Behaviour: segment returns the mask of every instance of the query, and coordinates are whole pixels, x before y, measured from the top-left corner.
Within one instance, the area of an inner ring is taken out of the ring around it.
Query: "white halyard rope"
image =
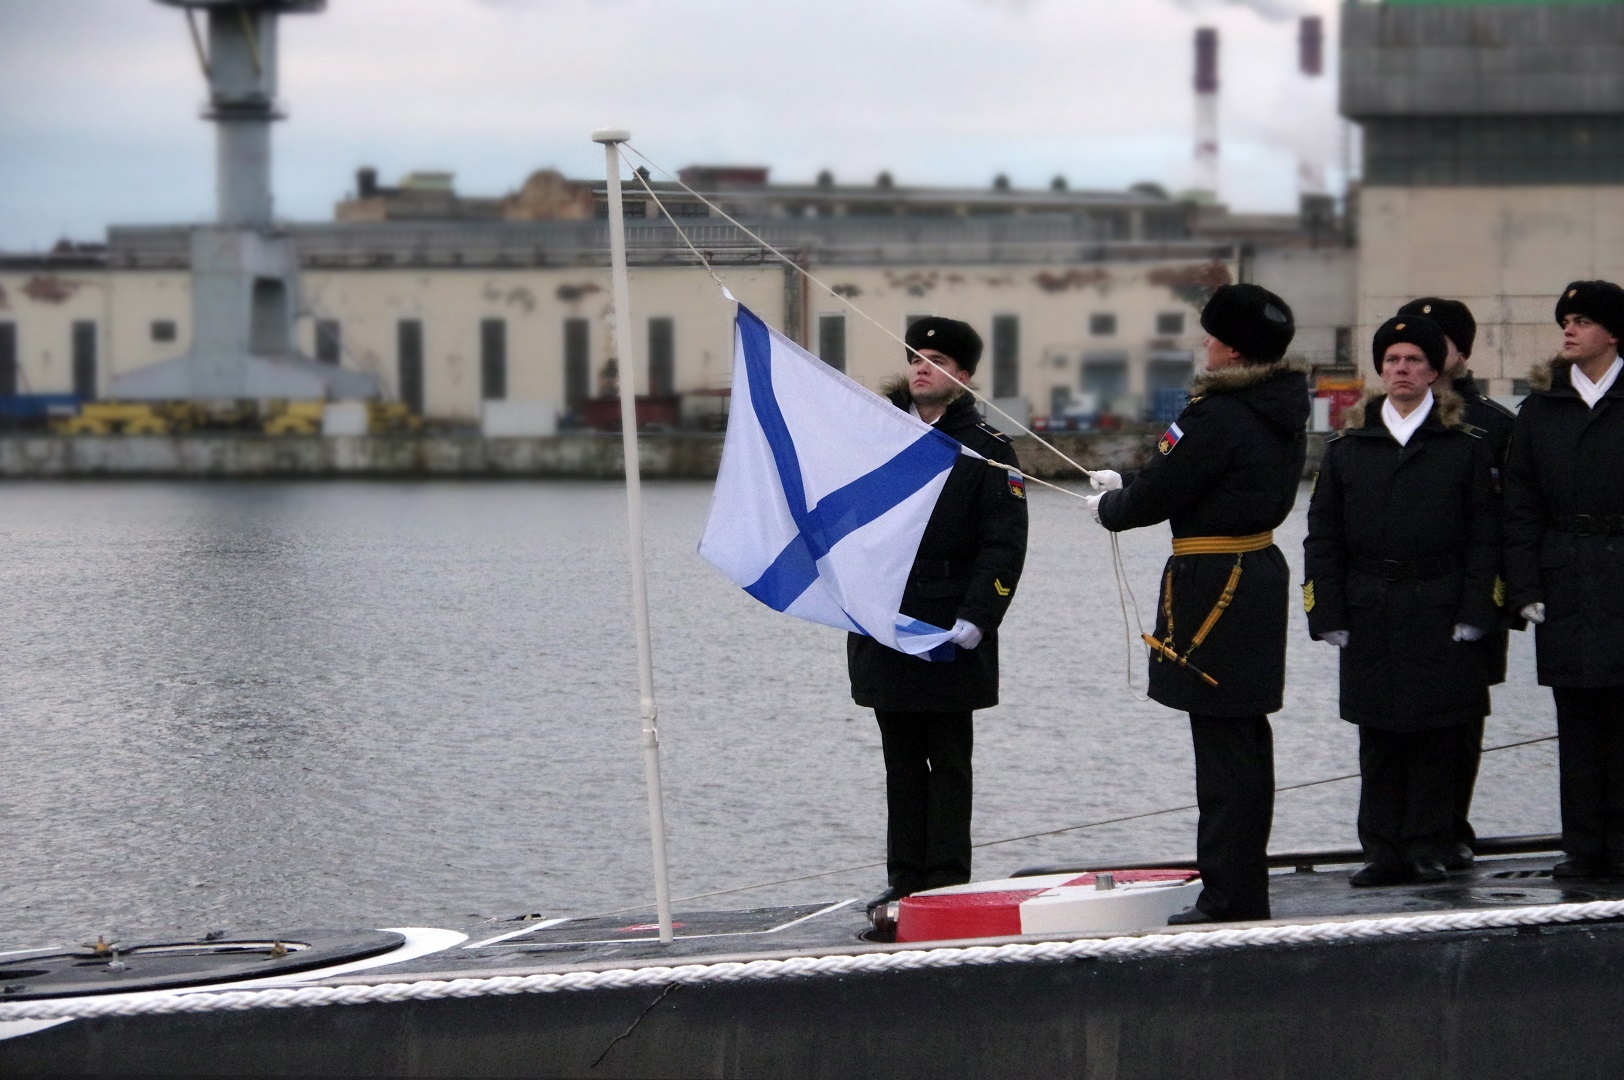
[[[79,998],[74,1000],[0,1003],[0,1020],[89,1018],[408,1002],[538,993],[743,983],[790,978],[843,976],[1018,963],[1047,963],[1086,959],[1138,959],[1264,946],[1301,946],[1377,940],[1422,934],[1569,923],[1624,917],[1624,901],[1589,902],[1356,920],[1210,930],[1086,940],[922,949],[860,954],[612,969],[595,971],[353,985],[178,993],[160,996]]]
[[[945,375],[951,375],[846,296],[826,283],[691,187],[677,175],[664,168],[627,142],[624,148],[667,176],[686,192],[816,286],[903,346],[906,351]],[[1142,640],[1144,627],[1121,558],[1117,536],[1113,531],[1111,538],[1113,568],[1124,620],[1126,685],[1130,693],[1139,701],[1149,701],[1148,696],[1138,692],[1133,683],[1134,639],[1127,628],[1127,607],[1131,599]],[[704,254],[696,247],[681,225],[653,189],[643,169],[631,171],[646,193],[724,294],[731,295]],[[966,384],[965,391],[1045,448],[1092,479],[1095,474],[1011,416],[990,399]],[[985,458],[987,466],[1010,470],[1030,482],[1082,501],[1088,496],[1001,462]]]
[[[629,143],[624,143],[625,149],[668,177],[683,190],[780,260],[829,295],[903,346],[905,350],[938,370],[942,369],[869,313],[813,274],[785,253],[772,245],[731,215]],[[1094,470],[1088,470],[972,387],[966,386],[964,391],[1081,473],[1092,476]],[[646,177],[634,170],[634,174],[673,227],[717,283],[721,284],[709,262],[697,249],[673,216],[655,194]],[[1083,495],[1022,472],[1025,478],[1079,498]]]

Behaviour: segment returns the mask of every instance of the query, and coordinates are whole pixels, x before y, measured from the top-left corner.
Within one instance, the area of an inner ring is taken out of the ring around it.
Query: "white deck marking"
[[[519,929],[476,942],[464,945],[463,949],[474,949],[487,946],[548,928],[570,921],[568,918],[555,918],[546,920],[539,920]]]

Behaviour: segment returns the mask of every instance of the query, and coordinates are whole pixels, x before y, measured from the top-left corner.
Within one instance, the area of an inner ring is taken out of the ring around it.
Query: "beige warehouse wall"
[[[82,271],[0,273],[0,321],[15,323],[19,366],[18,389],[25,393],[67,393],[73,391],[72,326],[78,320],[96,323],[99,378],[106,380],[108,345],[106,330],[109,302],[108,277],[104,271]]]
[[[302,276],[297,340],[308,356],[316,354],[315,321],[334,318],[340,325],[343,365],[375,375],[386,398],[399,398],[398,323],[420,319],[424,334],[425,413],[433,418],[472,423],[480,416],[480,323],[501,318],[507,329],[507,398],[564,403],[564,322],[572,317],[589,320],[591,392],[597,395],[606,361],[616,353],[609,274],[606,268],[356,268],[306,270]],[[989,342],[977,386],[992,390],[993,320],[1010,314],[1019,320],[1018,389],[1037,415],[1047,414],[1054,387],[1079,393],[1084,355],[1119,352],[1128,360],[1128,394],[1144,398],[1146,361],[1154,350],[1188,350],[1199,365],[1198,305],[1208,285],[1237,277],[1235,264],[1182,260],[1122,260],[1081,264],[1015,265],[813,266],[811,271],[899,336],[910,315],[939,314],[971,321]],[[0,275],[6,306],[0,317],[17,321],[26,390],[64,393],[71,389],[71,324],[78,319],[97,323],[102,379],[182,354],[190,346],[190,284],[186,273],[114,270],[68,275],[46,288],[27,272]],[[727,387],[731,375],[733,310],[702,266],[637,267],[630,276],[639,389],[647,390],[648,320],[661,317],[673,320],[675,385],[679,392]],[[900,345],[835,299],[776,264],[718,269],[718,274],[741,302],[818,352],[818,315],[846,315],[848,374],[873,389],[904,367]],[[175,322],[175,342],[152,341],[154,320]],[[1180,334],[1158,333],[1157,317],[1182,315]],[[1101,335],[1090,328],[1093,315],[1113,315],[1115,332]]]
[[[1019,394],[1028,400],[1035,414],[1047,414],[1052,387],[1080,388],[1082,356],[1094,352],[1122,352],[1128,356],[1129,394],[1143,395],[1145,362],[1151,349],[1196,349],[1200,342],[1198,295],[1189,284],[1193,276],[1211,272],[1206,263],[1121,261],[1070,265],[861,267],[814,267],[815,273],[899,337],[910,315],[940,315],[969,321],[983,336],[987,350],[977,374],[976,386],[986,392],[992,389],[993,320],[1000,315],[1019,317]],[[904,368],[903,348],[884,332],[823,294],[811,301],[812,318],[826,314],[848,314],[848,374],[873,389]],[[1157,334],[1157,315],[1182,314],[1183,332],[1173,336]],[[1115,333],[1103,335],[1090,332],[1091,315],[1114,315]],[[1236,266],[1223,262],[1217,272],[1234,281]]]
[[[299,329],[301,348],[314,350],[314,320],[326,317],[340,321],[345,364],[378,377],[386,397],[398,398],[398,323],[405,319],[421,320],[425,338],[425,414],[436,418],[474,420],[480,409],[480,323],[486,319],[502,319],[507,326],[508,399],[564,402],[564,326],[570,317],[589,320],[591,391],[596,395],[606,359],[615,354],[612,293],[607,269],[532,268],[507,270],[342,270],[306,272],[302,282],[307,315]],[[732,308],[702,268],[633,269],[630,284],[639,392],[647,392],[648,319],[661,316],[673,319],[675,383],[682,390],[728,385],[732,348]],[[721,275],[736,296],[775,324],[782,321],[782,273],[775,267],[723,271]]]
[[[1361,259],[1358,282],[1359,326],[1356,345],[1362,358],[1375,328],[1401,304],[1419,295],[1437,295],[1460,299],[1471,307],[1480,327],[1471,366],[1478,377],[1490,379],[1493,393],[1511,393],[1511,380],[1524,377],[1531,364],[1552,357],[1561,343],[1552,314],[1560,289],[1571,280],[1600,278],[1624,282],[1624,186],[1532,186],[1501,188],[1366,188],[1361,195]]]

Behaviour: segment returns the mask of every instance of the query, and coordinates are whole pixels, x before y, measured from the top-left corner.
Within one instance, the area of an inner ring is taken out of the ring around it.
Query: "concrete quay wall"
[[[620,436],[578,433],[528,438],[488,438],[474,434],[341,437],[267,436],[231,433],[172,436],[62,436],[38,434],[0,434],[0,479],[217,478],[498,478],[503,477],[616,479],[623,476]],[[639,436],[641,474],[649,478],[714,479],[723,441],[719,434],[658,433]],[[1073,460],[1089,468],[1133,469],[1141,465],[1153,451],[1161,429],[1054,435],[1049,439]],[[1015,440],[1025,470],[1043,478],[1076,478],[1076,471],[1029,437]],[[1310,469],[1316,467],[1322,440],[1311,436]]]

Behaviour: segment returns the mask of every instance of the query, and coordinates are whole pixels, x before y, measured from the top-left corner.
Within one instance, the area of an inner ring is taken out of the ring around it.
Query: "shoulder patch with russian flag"
[[[1017,498],[1026,499],[1026,491],[1023,473],[1015,470],[1008,470],[1007,474],[1010,493]]]
[[[1158,442],[1158,449],[1161,454],[1165,455],[1169,454],[1182,438],[1184,433],[1176,422],[1171,425]]]

